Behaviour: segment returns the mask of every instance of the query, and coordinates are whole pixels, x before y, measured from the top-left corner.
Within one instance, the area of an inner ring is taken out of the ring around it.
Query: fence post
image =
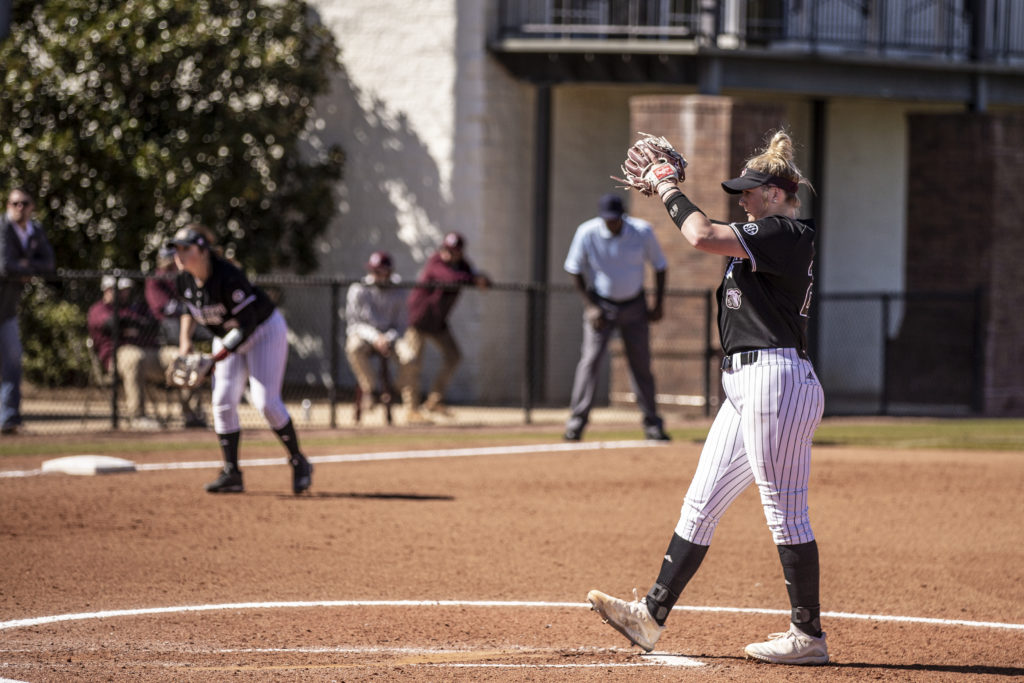
[[[116,431],[119,427],[118,400],[118,387],[120,383],[120,372],[118,367],[117,360],[120,343],[120,301],[119,297],[120,293],[116,280],[120,278],[119,274],[115,271],[114,297],[112,305],[113,309],[112,318],[112,344],[111,367],[111,428]]]
[[[972,356],[974,360],[972,376],[972,408],[976,414],[982,414],[985,408],[984,401],[985,335],[983,313],[985,290],[984,286],[979,286],[975,289],[973,298],[974,304],[973,344],[974,348]]]
[[[539,292],[532,286],[528,286],[525,291],[527,299],[526,305],[525,346],[522,393],[523,398],[524,424],[530,425],[532,421],[531,413],[533,401],[533,378],[536,361],[535,323],[537,307],[536,299]]]
[[[880,345],[881,353],[881,366],[882,382],[879,409],[879,414],[884,415],[888,414],[889,402],[889,375],[887,365],[888,360],[887,345],[889,324],[891,295],[884,293],[881,296],[881,341]]]
[[[712,312],[713,308],[713,290],[709,289],[705,291],[704,351],[703,377],[704,389],[704,397],[705,401],[704,410],[705,417],[711,416],[711,390],[712,382],[711,361],[714,352],[712,346],[712,336],[711,332],[712,328],[713,320]]]
[[[332,281],[330,288],[330,312],[331,316],[330,331],[330,348],[329,355],[330,383],[328,387],[329,419],[329,426],[333,429],[337,427],[336,407],[337,403],[337,390],[339,359],[339,327],[338,320],[339,290],[340,284],[336,281]]]

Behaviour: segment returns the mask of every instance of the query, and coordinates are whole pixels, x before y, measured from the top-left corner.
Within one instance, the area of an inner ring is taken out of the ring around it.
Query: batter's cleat
[[[293,492],[297,495],[302,493],[310,488],[313,465],[302,455],[290,461],[293,471]]]
[[[212,493],[240,493],[244,491],[242,473],[237,469],[226,465],[216,480],[206,485],[206,491]]]
[[[607,623],[639,647],[648,652],[653,650],[665,627],[658,624],[647,608],[646,598],[640,599],[635,588],[633,589],[634,600],[627,602],[594,589],[589,592],[587,598],[593,610],[598,612]]]
[[[817,638],[802,632],[792,624],[787,632],[770,634],[769,641],[747,645],[744,652],[748,657],[772,663],[798,665],[819,665],[828,663],[829,659],[826,642],[826,636],[824,632]]]
[[[566,429],[563,435],[563,440],[571,442],[577,442],[581,440],[582,436],[582,429],[566,428]]]

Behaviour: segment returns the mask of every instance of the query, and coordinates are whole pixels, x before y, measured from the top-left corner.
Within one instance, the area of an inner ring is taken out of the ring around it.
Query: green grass
[[[982,419],[860,418],[848,420],[838,419],[825,420],[816,432],[814,443],[820,446],[857,446],[893,449],[931,448],[983,450],[1024,451],[1024,419]],[[312,430],[302,435],[303,446],[320,450],[340,445],[377,450],[445,447],[459,448],[469,445],[549,443],[560,438],[561,425],[528,427],[524,429],[438,429],[436,438],[425,436],[423,432],[409,433],[402,429],[364,434],[347,430],[329,432]],[[0,440],[0,457],[13,455],[54,457],[71,454],[92,453],[127,456],[151,453],[170,453],[204,448],[202,440],[176,441],[170,438],[156,439],[147,436],[136,440],[123,435],[111,437],[86,435],[79,439],[26,439],[14,441]],[[588,440],[636,440],[642,438],[638,427],[607,428],[593,426],[584,437]],[[669,428],[670,434],[676,442],[701,443],[707,434],[707,425]],[[274,446],[277,442],[273,436],[257,436],[244,439],[244,446]],[[210,433],[208,447],[213,458],[220,456],[215,439]]]

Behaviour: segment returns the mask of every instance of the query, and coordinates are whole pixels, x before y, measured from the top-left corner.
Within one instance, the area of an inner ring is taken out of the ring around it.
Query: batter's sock
[[[239,470],[238,463],[238,456],[240,437],[240,431],[224,434],[218,434],[218,438],[222,451],[225,464],[235,470]]]
[[[818,550],[816,541],[802,544],[777,546],[783,569],[792,610],[792,623],[801,631],[814,637],[821,637],[819,583],[819,571]]]
[[[274,430],[278,437],[288,450],[292,460],[297,460],[303,457],[299,449],[298,439],[291,418],[285,425],[279,429]]]
[[[672,608],[678,600],[684,588],[697,571],[705,556],[709,547],[692,543],[674,534],[667,549],[657,581],[651,588],[646,599],[648,610],[657,623],[663,626]]]

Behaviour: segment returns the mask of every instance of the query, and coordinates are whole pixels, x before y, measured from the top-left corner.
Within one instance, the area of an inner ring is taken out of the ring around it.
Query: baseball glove
[[[167,385],[188,388],[194,388],[200,386],[211,373],[214,363],[212,356],[205,354],[195,353],[176,357],[168,367],[165,374]]]
[[[612,179],[623,183],[623,189],[634,189],[646,196],[651,196],[657,192],[658,185],[668,181],[674,184],[684,181],[687,162],[683,155],[676,151],[666,138],[641,132],[641,137],[627,151],[627,156],[621,167],[624,177],[611,176]]]

